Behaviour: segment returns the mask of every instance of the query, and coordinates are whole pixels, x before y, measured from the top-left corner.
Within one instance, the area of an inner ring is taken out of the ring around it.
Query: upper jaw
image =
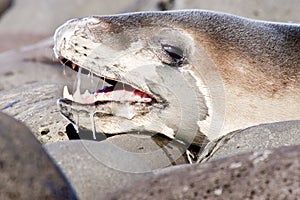
[[[97,102],[107,102],[111,101],[120,102],[131,102],[152,104],[156,104],[165,101],[158,94],[154,94],[150,91],[148,86],[145,91],[144,87],[139,87],[136,83],[127,81],[127,79],[117,80],[113,78],[100,75],[94,71],[90,71],[86,69],[87,67],[84,68],[61,56],[59,56],[59,60],[65,65],[71,68],[79,73],[90,74],[88,73],[93,73],[93,76],[101,79],[112,86],[106,86],[102,88],[98,88],[96,91],[92,91],[92,93],[86,91],[84,94],[80,94],[80,91],[76,91],[73,95],[69,93],[68,87],[64,87],[63,97],[72,101],[83,104],[93,104]]]
[[[99,48],[99,43],[93,41],[90,37],[86,38],[82,37],[85,33],[90,35],[88,27],[89,23],[99,23],[99,19],[88,18],[84,18],[79,20],[79,19],[70,20],[56,30],[54,37],[55,46],[54,47],[54,51],[56,58],[60,60],[62,64],[67,66],[76,71],[81,70],[81,73],[88,74],[92,74],[102,79],[106,82],[114,86],[119,86],[126,85],[131,90],[135,89],[143,93],[145,93],[144,98],[139,99],[140,102],[150,102],[149,97],[157,103],[166,101],[158,94],[153,93],[146,82],[145,72],[137,72],[137,75],[131,73],[129,68],[122,69],[122,67],[115,63],[117,59],[112,56],[101,57],[101,55],[111,54],[118,58],[118,54],[111,49],[103,47]],[[76,53],[76,48],[80,48],[80,54]],[[92,104],[93,100],[88,101]],[[102,87],[97,89],[101,91]],[[127,65],[132,66],[128,62]],[[98,60],[94,60],[98,57]],[[122,63],[124,61],[118,61]],[[133,66],[131,67],[135,70]]]

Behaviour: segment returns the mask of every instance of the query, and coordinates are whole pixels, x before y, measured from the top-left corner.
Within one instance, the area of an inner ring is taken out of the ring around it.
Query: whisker
[[[66,74],[66,66],[67,68],[66,64],[68,61],[67,59],[66,61],[62,63],[63,67],[63,71],[64,77]]]
[[[102,81],[103,79],[102,83],[102,87],[99,89],[103,89],[105,87],[106,81],[106,79],[104,75],[103,77]],[[105,72],[106,68],[105,67],[103,71]],[[103,74],[105,74],[104,72]],[[100,68],[100,67],[99,66],[99,68]]]

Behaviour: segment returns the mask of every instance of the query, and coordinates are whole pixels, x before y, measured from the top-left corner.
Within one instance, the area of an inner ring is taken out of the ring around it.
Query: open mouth
[[[64,87],[63,94],[63,98],[70,100],[77,103],[84,104],[91,104],[109,102],[118,102],[127,103],[125,102],[134,103],[144,103],[151,104],[155,103],[155,99],[148,94],[128,84],[104,77],[99,76],[94,74],[93,75],[103,80],[111,86],[104,86],[93,92],[85,91],[82,95],[80,92],[80,73],[87,74],[92,73],[89,71],[81,67],[69,60],[63,57],[59,58],[63,65],[67,66],[74,70],[78,72],[78,77],[77,88],[72,96],[69,92],[67,86]]]

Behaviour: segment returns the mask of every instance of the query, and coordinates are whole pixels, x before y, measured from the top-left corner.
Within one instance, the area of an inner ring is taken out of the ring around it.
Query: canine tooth
[[[64,86],[63,91],[63,98],[70,99],[68,100],[73,100],[73,96],[71,95],[70,94],[67,86]]]
[[[67,98],[65,97],[69,96],[69,92],[67,86],[64,86],[63,91],[63,98]]]
[[[77,84],[76,89],[73,95],[74,100],[78,102],[82,102],[80,90],[81,80],[81,72],[82,68],[80,66],[77,73]]]

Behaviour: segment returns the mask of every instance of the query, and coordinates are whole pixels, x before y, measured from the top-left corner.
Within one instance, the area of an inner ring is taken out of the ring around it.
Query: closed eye
[[[182,64],[184,59],[183,50],[180,49],[180,48],[169,45],[162,45],[162,47],[165,51],[172,59],[175,64],[180,65]]]

